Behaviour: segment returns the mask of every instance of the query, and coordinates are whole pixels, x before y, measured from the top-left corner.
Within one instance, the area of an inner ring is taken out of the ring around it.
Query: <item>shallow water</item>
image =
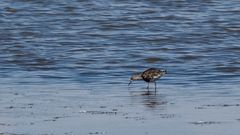
[[[181,134],[190,135],[200,135],[204,134],[215,135],[238,135],[240,120],[240,90],[240,44],[240,2],[236,0],[228,1],[220,0],[199,0],[195,1],[179,0],[172,1],[168,0],[158,1],[117,1],[111,0],[85,1],[79,0],[59,1],[1,0],[0,5],[0,94],[0,133],[5,135],[20,134],[88,134],[120,135],[125,134],[153,135],[161,133],[171,135]],[[157,93],[155,93],[152,84],[151,93],[147,93],[146,82],[135,82],[129,87],[127,86],[131,73],[140,72],[150,67],[155,67],[167,69],[169,73],[158,81]]]

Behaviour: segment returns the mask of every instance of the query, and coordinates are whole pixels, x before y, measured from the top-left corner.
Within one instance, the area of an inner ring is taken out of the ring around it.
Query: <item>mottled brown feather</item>
[[[165,73],[158,69],[154,68],[149,68],[151,69],[148,69],[142,73],[142,77],[144,81],[148,82],[152,82],[158,79],[165,74]]]

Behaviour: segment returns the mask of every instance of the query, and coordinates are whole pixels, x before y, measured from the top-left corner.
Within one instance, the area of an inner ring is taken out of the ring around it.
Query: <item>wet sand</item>
[[[0,130],[2,135],[16,135],[45,134],[49,135],[54,134],[63,134],[67,135],[78,134],[88,134],[92,135],[96,134],[111,135],[133,134],[148,135],[166,134],[171,135],[181,134],[188,135],[227,135],[237,135],[240,123],[240,110],[239,97],[235,95],[213,91],[207,91],[203,93],[199,91],[191,92],[190,89],[176,88],[166,85],[161,85],[157,92],[147,93],[144,87],[135,86],[129,88],[122,85],[121,89],[114,87],[110,89],[100,90],[95,91],[93,88],[81,88],[78,84],[66,85],[55,85],[44,86],[14,86],[1,88],[0,123]],[[236,89],[230,92],[239,92]],[[226,88],[231,86],[225,86]]]

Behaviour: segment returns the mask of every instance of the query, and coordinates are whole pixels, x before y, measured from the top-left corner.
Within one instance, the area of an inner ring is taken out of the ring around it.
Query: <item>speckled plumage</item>
[[[138,80],[143,80],[148,83],[148,87],[147,87],[149,90],[149,82],[154,82],[155,86],[155,91],[156,89],[156,83],[155,81],[161,77],[165,74],[166,74],[166,70],[153,68],[150,68],[141,73],[132,75],[130,79],[129,85],[133,82],[131,81]]]
[[[144,81],[149,82],[153,82],[158,79],[166,73],[161,72],[161,70],[160,69],[152,68],[151,68],[146,70],[141,74],[143,75],[141,75]]]

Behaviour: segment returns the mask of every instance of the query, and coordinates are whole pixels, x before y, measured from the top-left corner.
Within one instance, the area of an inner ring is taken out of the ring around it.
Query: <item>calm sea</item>
[[[208,98],[213,99],[211,106],[222,104],[221,99],[214,101],[214,97],[224,97],[226,102],[231,101],[231,105],[238,105],[240,98],[240,0],[140,0],[119,1],[115,0],[0,0],[0,116],[5,121],[0,123],[0,133],[21,133],[32,134],[31,130],[31,121],[37,127],[38,122],[46,120],[45,117],[50,116],[57,118],[54,114],[58,112],[47,108],[47,104],[51,102],[50,108],[64,110],[58,103],[62,103],[66,106],[82,106],[87,108],[79,109],[84,112],[95,108],[97,100],[101,109],[111,108],[123,108],[124,112],[134,112],[134,108],[140,111],[141,116],[154,119],[159,115],[155,114],[148,117],[141,113],[141,105],[151,105],[150,99],[137,99],[135,105],[130,93],[138,93],[146,90],[146,84],[142,82],[136,82],[129,89],[127,86],[131,73],[140,72],[151,67],[168,69],[168,74],[158,81],[158,91],[157,100],[163,96],[163,102],[156,104],[160,106],[160,110],[167,110],[161,107],[161,103],[170,108],[174,106],[180,97],[184,97],[178,107],[182,107],[191,100],[198,102],[200,107],[203,103],[198,98]],[[90,134],[94,133],[105,134],[118,133],[122,135],[123,131],[116,132],[107,128],[102,131],[86,128],[85,132],[77,132],[75,127],[76,133]],[[192,122],[200,120],[197,116],[188,120],[184,119],[186,114],[171,109],[170,113],[179,114],[182,119],[178,124]],[[66,116],[77,117],[73,112],[76,108],[69,112],[65,112]],[[22,131],[20,125],[24,123],[30,127]],[[62,134],[66,132],[55,130],[47,133]],[[22,106],[26,106],[30,109],[29,113],[24,112]],[[40,129],[39,134],[44,134],[48,127]],[[36,112],[31,110],[30,106],[38,105],[41,107],[35,107]],[[23,120],[22,115],[27,117],[32,116],[30,120]],[[197,129],[190,132],[194,134],[201,130]],[[71,127],[65,127],[68,131],[72,131]],[[164,129],[166,134],[171,134],[168,130]],[[38,116],[37,110],[42,110]],[[141,134],[152,133],[148,131]],[[131,133],[137,133],[133,129]],[[153,134],[158,131],[152,130]],[[121,103],[127,105],[125,108]],[[31,112],[35,114],[33,118]],[[238,115],[235,120],[240,118]]]

